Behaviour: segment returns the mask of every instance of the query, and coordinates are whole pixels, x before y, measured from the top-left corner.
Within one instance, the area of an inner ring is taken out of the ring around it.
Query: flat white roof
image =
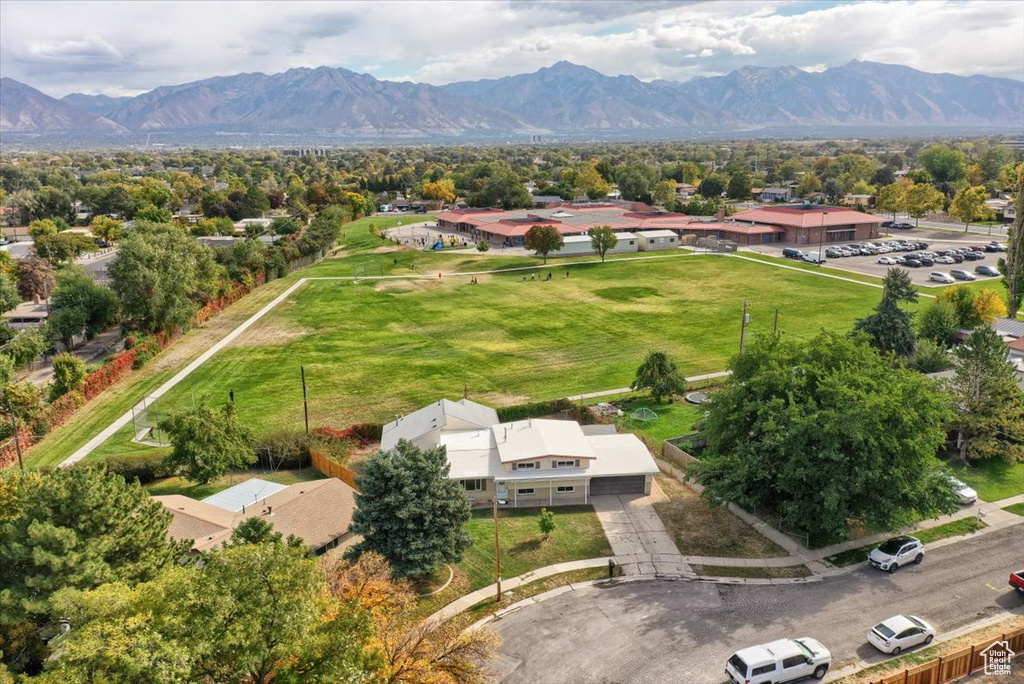
[[[663,230],[637,231],[636,235],[646,238],[663,237],[675,237],[678,235],[673,231],[665,229]]]
[[[269,496],[287,488],[284,485],[256,478],[252,478],[241,483],[203,499],[203,502],[227,511],[236,512],[242,510],[243,506],[250,506]]]
[[[493,428],[494,438],[500,459],[503,463],[547,457],[560,457],[593,459],[595,454],[577,422],[543,419],[530,419],[509,423],[499,424]]]
[[[588,243],[588,244],[592,242],[591,237],[586,235],[572,235],[568,236],[563,236],[563,243]]]

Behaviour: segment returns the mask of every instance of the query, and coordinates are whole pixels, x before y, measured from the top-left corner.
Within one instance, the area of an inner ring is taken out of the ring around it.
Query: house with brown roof
[[[882,219],[876,216],[845,207],[822,205],[807,202],[800,204],[766,206],[737,213],[731,217],[734,222],[748,224],[752,226],[771,226],[782,231],[775,241],[801,245],[875,239],[879,234],[879,229]]]
[[[219,547],[229,540],[235,527],[248,518],[261,516],[286,538],[291,535],[301,538],[309,549],[318,555],[349,542],[354,536],[350,529],[355,506],[354,490],[339,479],[333,478],[294,484],[286,487],[254,478],[202,500],[197,500],[181,495],[154,496],[173,516],[168,533],[172,539],[193,539],[193,551],[206,551]]]

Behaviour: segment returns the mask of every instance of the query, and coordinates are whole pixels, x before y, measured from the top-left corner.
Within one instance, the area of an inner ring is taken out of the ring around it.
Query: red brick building
[[[878,237],[881,218],[845,207],[810,204],[794,204],[790,205],[768,206],[737,213],[730,218],[734,221],[754,226],[775,226],[783,231],[782,242],[800,245],[813,245],[821,243],[868,240]]]

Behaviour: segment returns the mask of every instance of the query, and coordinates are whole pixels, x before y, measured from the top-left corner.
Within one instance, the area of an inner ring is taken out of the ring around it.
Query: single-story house
[[[577,235],[573,236],[564,236],[563,245],[558,251],[551,254],[551,256],[564,256],[575,255],[596,254],[590,237],[586,235]],[[616,234],[617,241],[616,246],[607,250],[606,254],[630,253],[638,251],[639,238],[635,234],[622,232]]]
[[[616,434],[614,425],[580,425],[574,421],[543,419],[531,419],[500,423],[494,410],[463,398],[460,402],[441,400],[384,426],[381,447],[384,452],[394,448],[400,440],[406,440],[421,448],[445,447],[450,467],[449,478],[460,481],[473,505],[486,505],[495,500],[502,506],[547,506],[587,503],[592,496],[604,494],[649,494],[652,480],[658,469],[646,446],[633,434]]]
[[[261,516],[285,537],[292,535],[301,538],[310,549],[318,555],[348,542],[354,536],[350,528],[355,507],[354,490],[339,479],[330,478],[285,486],[254,478],[202,500],[197,500],[181,495],[153,496],[174,516],[168,533],[173,539],[193,539],[193,551],[205,551],[218,547],[229,540],[235,527],[248,518]]]
[[[754,195],[754,199],[758,200],[765,203],[778,202],[787,202],[793,199],[793,192],[791,188],[785,187],[771,187],[762,189]]]
[[[680,244],[679,237],[677,233],[671,230],[662,229],[660,230],[637,231],[636,235],[639,241],[639,251],[655,251],[678,248]]]

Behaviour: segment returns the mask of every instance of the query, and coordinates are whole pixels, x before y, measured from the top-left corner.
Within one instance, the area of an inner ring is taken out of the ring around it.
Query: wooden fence
[[[309,451],[312,466],[327,477],[332,477],[340,479],[351,487],[357,489],[355,472],[337,463],[315,450],[311,449]]]
[[[698,461],[698,459],[682,449],[668,441],[662,443],[662,455],[663,459],[681,468],[685,469],[689,463]]]
[[[871,682],[871,684],[944,684],[977,672],[984,670],[986,658],[981,654],[995,643],[1005,641],[1008,648],[1017,655],[1018,659],[1024,654],[1024,627],[981,642],[923,664]],[[1024,667],[1024,663],[1017,662],[1017,667]],[[1012,680],[1007,676],[1007,682]]]

